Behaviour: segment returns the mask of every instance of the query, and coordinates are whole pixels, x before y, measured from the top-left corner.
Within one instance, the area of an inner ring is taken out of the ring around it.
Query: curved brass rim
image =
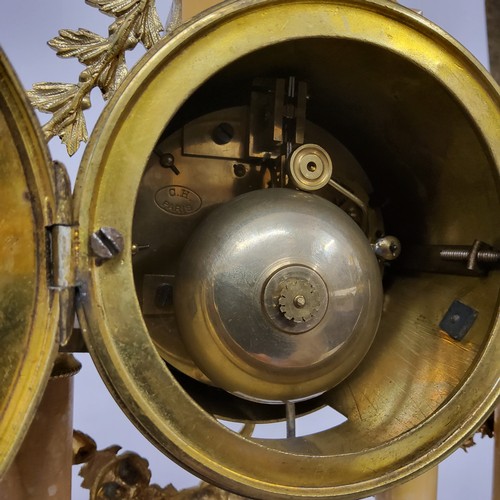
[[[0,50],[0,117],[2,129],[2,155],[0,169],[3,184],[1,234],[6,253],[2,255],[2,269],[0,283],[0,370],[2,385],[0,392],[0,478],[7,469],[15,456],[33,417],[48,380],[57,349],[55,339],[58,309],[57,299],[48,288],[47,281],[45,227],[50,224],[50,209],[55,206],[52,183],[48,173],[49,156],[35,117],[25,97],[24,92],[4,54]]]
[[[294,441],[299,451],[243,437],[226,429],[209,416],[188,397],[165,366],[150,340],[134,293],[117,294],[117,290],[134,290],[130,253],[134,198],[146,161],[165,125],[191,93],[216,72],[239,56],[294,37],[336,37],[353,39],[382,47],[412,61],[429,72],[463,103],[475,121],[478,133],[498,168],[500,164],[500,144],[491,124],[498,123],[500,101],[496,85],[481,67],[450,37],[427,21],[405,9],[384,1],[245,0],[229,2],[190,23],[173,38],[158,45],[143,60],[103,113],[86,150],[76,192],[77,208],[81,225],[82,249],[79,266],[83,285],[79,312],[90,351],[111,391],[134,422],[158,447],[178,462],[213,482],[244,495],[263,498],[356,498],[379,490],[398,480],[406,479],[433,465],[460,444],[477,426],[494,405],[499,395],[498,373],[490,368],[487,361],[498,359],[500,320],[498,313],[491,325],[491,333],[465,383],[433,415],[411,430],[388,442],[357,454],[331,455],[305,451],[302,441]],[[121,257],[97,267],[87,252],[89,235],[101,226],[115,226],[125,237],[125,251]],[[275,29],[282,8],[286,8],[287,30]],[[462,67],[461,78],[457,79],[448,68]],[[215,61],[207,56],[214,51],[219,55]],[[377,473],[370,473],[374,463],[378,466]],[[140,134],[140,130],[148,130],[149,135]],[[381,23],[385,23],[386,30],[382,33]],[[301,470],[300,477],[292,471]],[[162,113],[157,112],[161,101]]]

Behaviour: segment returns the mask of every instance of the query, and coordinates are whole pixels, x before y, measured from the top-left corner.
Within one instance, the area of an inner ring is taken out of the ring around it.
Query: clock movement
[[[37,84],[29,93],[32,105],[53,115],[41,130],[4,55],[0,75],[0,146],[3,202],[0,295],[1,388],[0,393],[0,476],[7,471],[33,417],[58,350],[69,351],[80,334],[108,388],[128,417],[160,451],[206,481],[245,497],[268,499],[358,498],[377,493],[430,469],[472,435],[494,410],[499,394],[498,263],[500,259],[500,94],[494,79],[455,40],[416,12],[385,0],[228,0],[184,22],[174,5],[169,33],[159,38],[158,18],[152,1],[88,0],[114,19],[108,40],[85,30],[63,30],[51,43],[61,56],[76,57],[85,65],[78,84]],[[97,85],[109,101],[88,140],[72,195],[63,165],[50,163],[44,140],[58,134],[72,154],[87,137],[83,110],[89,105],[88,92]],[[296,434],[296,419],[325,408],[338,412],[344,421],[306,435]],[[149,50],[128,75],[123,65],[123,50],[140,42]],[[254,429],[268,422],[283,422],[283,434],[264,439]],[[76,309],[80,329],[72,329]]]

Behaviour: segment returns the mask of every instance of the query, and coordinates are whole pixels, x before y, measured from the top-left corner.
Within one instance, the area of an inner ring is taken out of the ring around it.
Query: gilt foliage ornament
[[[156,484],[150,484],[152,475],[147,460],[132,452],[120,452],[121,446],[114,445],[98,451],[95,441],[89,436],[80,431],[74,430],[73,435],[73,464],[83,464],[79,474],[83,479],[81,484],[82,488],[90,490],[90,500],[103,500],[113,498],[125,500],[246,500],[246,498],[223,490],[202,482],[199,486],[178,491],[172,484],[162,487]]]
[[[48,42],[49,46],[55,50],[58,56],[65,58],[74,57],[86,67],[79,75],[79,82],[75,84],[46,82],[34,84],[27,94],[33,106],[42,112],[51,113],[53,117],[42,127],[47,141],[58,135],[65,145],[70,156],[77,151],[81,142],[87,141],[88,134],[83,110],[90,108],[90,91],[96,87],[100,89],[105,100],[110,98],[127,74],[125,51],[133,49],[140,43],[148,50],[167,32],[171,31],[179,22],[178,10],[180,2],[173,0],[170,17],[165,30],[159,18],[154,0],[86,0],[87,4],[114,18],[107,38],[83,28],[76,30],[63,29],[59,31],[59,35]]]

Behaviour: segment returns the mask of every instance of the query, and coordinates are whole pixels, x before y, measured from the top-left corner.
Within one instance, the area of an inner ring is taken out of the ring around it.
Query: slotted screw
[[[120,254],[123,250],[124,246],[124,242],[122,234],[114,228],[110,227],[102,227],[91,235],[90,242],[91,250],[95,256],[102,260],[108,260]]]
[[[234,129],[232,125],[226,122],[223,122],[216,126],[212,132],[212,138],[215,143],[219,145],[224,145],[229,143],[233,139],[234,135]]]

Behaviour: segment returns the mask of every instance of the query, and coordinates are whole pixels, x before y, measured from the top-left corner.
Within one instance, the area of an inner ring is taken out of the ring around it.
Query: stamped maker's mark
[[[155,196],[155,202],[157,206],[168,214],[180,216],[189,216],[199,211],[202,205],[202,200],[195,192],[184,186],[172,185],[158,190]]]

